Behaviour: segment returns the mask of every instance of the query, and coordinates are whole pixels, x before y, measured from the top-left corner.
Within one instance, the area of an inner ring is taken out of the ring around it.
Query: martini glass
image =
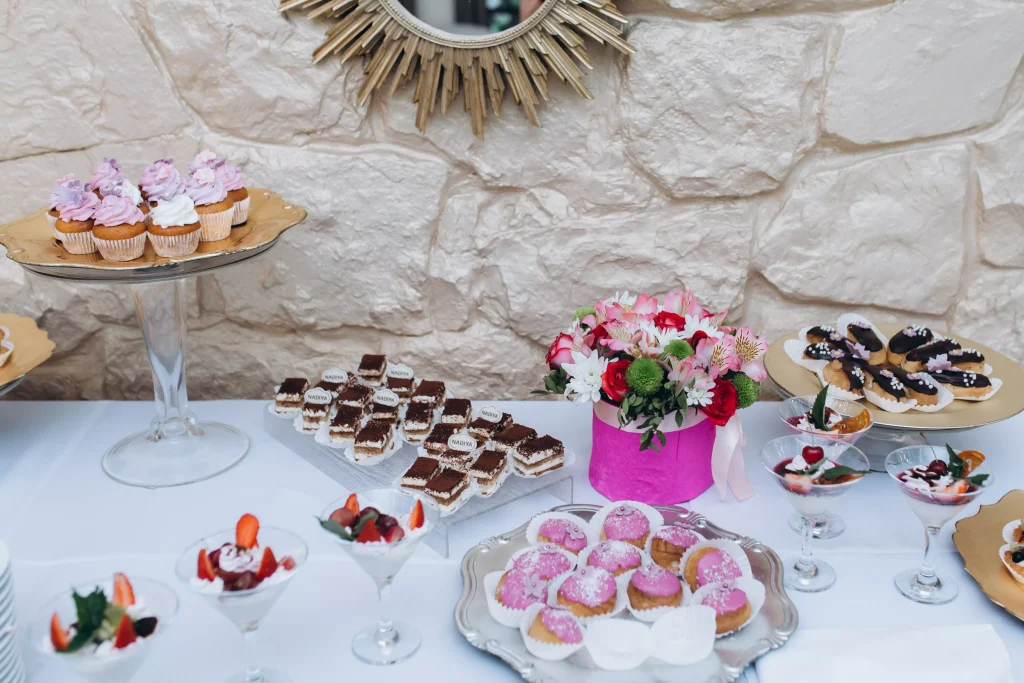
[[[223,591],[197,578],[199,550],[205,549],[209,552],[236,541],[236,529],[221,531],[200,540],[184,551],[176,563],[176,573],[179,579],[200,595],[238,628],[244,639],[247,664],[246,669],[228,679],[225,683],[288,683],[291,679],[281,671],[263,668],[256,664],[262,653],[257,640],[257,632],[262,622],[307,559],[308,549],[303,539],[288,531],[272,527],[259,527],[259,546],[272,549],[278,561],[290,556],[295,562],[295,568],[288,574],[269,578],[254,588],[240,591]]]
[[[826,438],[852,445],[871,428],[871,424],[858,431],[845,434],[834,434],[819,432],[808,424],[804,424],[801,419],[811,411],[816,398],[815,394],[790,398],[779,404],[778,415],[792,433],[806,437],[807,443],[821,445],[821,439]],[[812,534],[817,539],[830,539],[838,537],[845,531],[846,525],[842,517],[837,514],[830,513],[814,519]],[[844,418],[856,417],[867,410],[863,405],[829,395],[826,399],[826,406]],[[799,513],[794,512],[788,519],[790,528],[796,533],[803,534],[803,519]]]
[[[83,680],[107,683],[126,683],[132,679],[152,650],[154,644],[166,632],[178,611],[179,600],[175,591],[161,582],[144,578],[133,578],[132,583],[138,606],[144,606],[144,616],[155,616],[158,621],[156,630],[148,637],[139,639],[123,651],[102,651],[88,645],[78,652],[66,654],[55,652],[50,639],[50,622],[54,611],[59,615],[61,623],[67,625],[77,622],[77,613],[70,590],[66,590],[50,600],[40,609],[30,628],[32,641],[38,651],[48,659],[55,659],[69,665]],[[80,595],[87,595],[100,586],[109,599],[113,594],[113,583],[110,577],[75,585],[72,589]]]
[[[423,496],[403,490],[383,488],[366,490],[357,494],[360,506],[376,508],[379,512],[396,518],[405,529],[406,521],[418,500],[423,504],[424,523],[421,528],[395,543],[376,543],[368,544],[345,540],[332,533],[331,536],[375,582],[378,592],[381,614],[378,624],[362,628],[355,636],[352,642],[353,654],[364,662],[375,665],[389,665],[409,658],[419,649],[422,639],[417,630],[408,623],[391,621],[389,605],[390,590],[393,580],[439,517],[436,507]],[[321,519],[327,519],[333,511],[345,505],[345,498],[330,503],[321,514]]]
[[[860,477],[844,483],[832,484],[817,484],[790,481],[775,471],[780,464],[799,455],[805,446],[811,445],[805,435],[794,435],[777,438],[769,442],[761,449],[761,460],[764,467],[772,474],[772,478],[781,486],[803,521],[803,540],[799,559],[786,569],[784,580],[786,587],[803,592],[819,592],[828,589],[836,582],[835,570],[826,562],[813,558],[811,547],[814,521],[830,514],[834,501],[865,477]],[[815,444],[822,446],[826,458],[836,464],[866,472],[869,464],[866,456],[856,447],[838,440],[819,438]]]
[[[948,463],[948,455],[945,447],[918,445],[901,448],[890,453],[885,462],[887,471],[899,485],[911,508],[925,527],[925,551],[920,567],[899,572],[894,579],[897,589],[906,597],[917,602],[928,604],[942,604],[952,601],[958,594],[958,586],[952,579],[939,577],[934,568],[934,555],[938,535],[942,527],[959,514],[981,494],[991,482],[991,477],[974,491],[961,494],[944,494],[910,487],[896,478],[901,472],[916,466],[926,466],[934,460],[940,460]]]

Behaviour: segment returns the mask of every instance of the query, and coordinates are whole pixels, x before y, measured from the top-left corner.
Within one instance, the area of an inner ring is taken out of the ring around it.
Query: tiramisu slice
[[[392,422],[396,422],[398,418],[398,406],[390,406],[376,402],[372,402],[370,410],[371,419],[378,420],[387,420]]]
[[[358,407],[362,410],[367,406],[373,394],[373,390],[365,385],[356,384],[342,391],[339,395],[336,402],[339,406],[346,405]]]
[[[451,511],[456,507],[461,496],[469,486],[470,482],[469,475],[452,469],[442,467],[425,485],[424,492],[432,497],[440,506],[443,511]]]
[[[493,449],[504,453],[508,453],[527,440],[537,436],[536,431],[529,427],[514,423],[491,437],[491,444]]]
[[[450,448],[446,448],[437,455],[437,457],[441,464],[452,469],[468,473],[471,465],[473,463],[475,456],[473,452],[466,451]]]
[[[459,426],[450,424],[437,424],[432,429],[426,438],[424,439],[423,446],[433,457],[437,457],[448,448],[448,439],[459,430]]]
[[[393,441],[393,423],[380,420],[371,420],[358,431],[355,438],[354,451],[356,461],[364,460],[381,456],[391,448]]]
[[[444,400],[446,388],[444,383],[440,381],[428,380],[422,380],[416,387],[412,394],[412,402],[425,402],[435,406],[440,405]]]
[[[483,415],[472,420],[468,426],[468,433],[482,443],[488,441],[495,434],[512,424],[512,416],[507,413],[499,413],[499,420],[496,422]]]
[[[401,486],[417,490],[421,490],[425,487],[427,483],[441,467],[439,461],[433,458],[423,457],[418,457],[403,476],[401,480]]]
[[[383,381],[387,364],[385,355],[366,354],[362,358],[357,371],[359,376],[363,381],[372,386],[380,386]]]
[[[499,487],[507,470],[507,455],[491,450],[485,450],[478,456],[469,469],[469,474],[478,484],[480,495],[485,496],[493,494]]]
[[[421,443],[429,433],[433,424],[435,410],[432,404],[420,402],[411,402],[407,405],[403,423],[406,440],[412,443]]]
[[[304,378],[291,377],[293,378],[286,378],[280,385],[276,394],[275,409],[277,413],[296,413],[301,410],[305,393],[308,388],[308,381]]]
[[[452,398],[445,401],[440,423],[449,424],[455,424],[461,426],[465,426],[469,421],[472,411],[471,400],[459,398]]]
[[[322,373],[321,379],[315,386],[326,390],[332,394],[335,399],[349,384],[349,377],[346,372],[337,368],[331,368]]]
[[[389,376],[385,379],[385,386],[399,396],[403,402],[408,401],[412,394],[414,382],[414,378],[396,377]]]
[[[511,452],[513,469],[522,474],[534,475],[560,468],[564,463],[564,448],[562,442],[550,436],[546,435],[529,439],[519,445]]]
[[[302,408],[302,420],[303,430],[314,431],[327,422],[331,403],[333,398],[329,392],[322,389],[315,388],[305,391]]]
[[[331,420],[329,428],[329,436],[331,441],[337,443],[352,443],[359,428],[363,413],[360,408],[353,406],[339,406],[335,417]]]

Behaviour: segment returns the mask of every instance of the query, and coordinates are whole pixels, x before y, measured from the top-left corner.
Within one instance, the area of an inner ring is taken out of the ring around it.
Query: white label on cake
[[[394,407],[400,404],[400,398],[393,391],[383,388],[375,390],[373,398],[374,402],[385,406]]]
[[[391,365],[389,364],[386,374],[389,377],[397,379],[411,379],[415,376],[413,370],[405,364],[397,364]]]
[[[454,450],[466,452],[473,452],[478,446],[476,439],[466,434],[453,434],[448,441],[448,447]]]
[[[333,383],[346,383],[349,378],[348,373],[340,368],[332,367],[323,372],[321,378],[323,381]]]
[[[333,398],[331,393],[321,388],[313,388],[306,392],[304,396],[304,401],[309,403],[320,404],[330,404]]]
[[[495,423],[500,423],[503,414],[502,411],[493,406],[485,406],[479,410],[480,417],[488,421]]]

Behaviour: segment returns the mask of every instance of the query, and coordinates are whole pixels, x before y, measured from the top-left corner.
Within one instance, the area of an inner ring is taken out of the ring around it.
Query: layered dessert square
[[[320,380],[315,386],[315,388],[320,388],[325,390],[332,394],[332,396],[336,398],[346,385],[344,382],[335,382],[324,380]]]
[[[375,402],[372,402],[370,410],[371,419],[379,420],[387,420],[392,422],[396,422],[398,417],[398,406],[390,406]]]
[[[314,388],[307,391],[304,395],[302,410],[302,419],[303,429],[314,431],[327,422],[333,397],[325,390]]]
[[[503,430],[512,423],[512,415],[503,412],[501,418],[498,422],[494,422],[483,417],[478,417],[469,422],[468,429],[469,434],[481,442],[487,442],[495,434]]]
[[[436,406],[442,403],[444,399],[446,390],[444,383],[440,381],[428,380],[422,380],[416,387],[412,394],[411,400],[414,402],[425,402]]]
[[[449,468],[441,467],[428,481],[424,488],[424,492],[436,501],[444,511],[450,511],[456,507],[460,497],[470,485],[469,475]]]
[[[308,388],[308,381],[304,378],[291,377],[293,378],[286,378],[280,385],[276,394],[275,407],[276,412],[283,413],[294,413],[299,411],[302,407],[304,399],[304,395]]]
[[[504,453],[508,453],[524,442],[537,436],[536,431],[529,427],[515,423],[513,423],[491,437],[491,444],[493,449]]]
[[[432,404],[421,402],[411,402],[407,405],[403,423],[406,439],[413,443],[420,443],[429,433],[433,424],[435,410]]]
[[[472,412],[471,400],[459,398],[452,398],[445,401],[441,418],[441,422],[447,424],[454,424],[464,426],[468,423]]]
[[[448,439],[459,430],[459,426],[450,424],[441,424],[439,423],[432,428],[430,432],[424,440],[423,446],[432,456],[437,457],[448,448]]]
[[[414,378],[399,378],[388,376],[385,381],[385,386],[399,396],[403,401],[407,401],[411,397],[414,384]]]
[[[386,355],[366,354],[362,358],[357,371],[360,378],[368,384],[372,386],[380,386],[383,381],[387,364]]]
[[[401,486],[417,490],[423,490],[427,483],[441,467],[441,463],[437,459],[426,457],[417,457],[410,467],[403,476],[401,480]]]
[[[373,389],[364,385],[357,384],[349,387],[341,392],[335,402],[340,406],[345,405],[359,407],[361,410],[365,408],[371,399],[373,394]]]
[[[446,448],[437,454],[437,458],[442,465],[459,471],[468,473],[471,465],[475,458],[475,453],[450,448]]]
[[[500,485],[507,470],[507,455],[493,450],[484,450],[475,460],[470,467],[469,474],[477,482],[481,496],[489,496],[496,491]]]
[[[361,408],[353,406],[339,406],[336,414],[330,423],[329,430],[329,436],[331,441],[337,443],[351,443],[354,439],[362,418],[363,412]]]
[[[355,458],[358,461],[381,456],[391,448],[393,441],[393,423],[381,420],[371,420],[358,431],[355,438],[354,450]]]
[[[562,442],[550,436],[546,435],[529,439],[517,446],[512,452],[512,464],[515,470],[521,474],[534,475],[560,468],[564,463],[564,448]]]

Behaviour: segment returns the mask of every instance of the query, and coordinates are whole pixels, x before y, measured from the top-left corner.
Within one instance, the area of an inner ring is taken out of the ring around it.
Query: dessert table
[[[264,664],[283,670],[302,683],[343,680],[514,681],[519,677],[500,661],[470,647],[455,630],[451,613],[462,589],[459,565],[465,552],[483,538],[515,528],[533,514],[563,502],[541,491],[453,528],[449,560],[423,545],[396,579],[392,595],[394,615],[414,624],[424,634],[424,647],[412,660],[381,670],[358,662],[349,650],[352,633],[376,619],[376,596],[369,578],[318,528],[313,516],[345,490],[262,431],[265,401],[205,401],[200,409],[204,417],[238,427],[252,437],[251,451],[238,465],[219,477],[184,487],[149,490],[120,485],[105,475],[99,463],[108,447],[149,419],[153,406],[146,402],[0,402],[0,535],[12,551],[21,643],[31,681],[72,682],[65,668],[46,664],[33,652],[26,627],[41,604],[73,583],[118,571],[159,579],[177,588],[182,599],[180,614],[137,678],[151,683],[222,680],[242,667],[242,640],[232,625],[175,580],[174,563],[180,552],[203,534],[232,526],[242,512],[255,513],[264,523],[296,531],[309,543],[311,558],[260,628]],[[922,527],[887,474],[873,474],[836,505],[848,524],[846,533],[834,540],[815,542],[815,550],[838,571],[836,587],[822,594],[790,593],[801,614],[795,641],[806,629],[908,627],[992,623],[1011,653],[1024,651],[1024,625],[987,599],[966,571],[950,540],[952,523],[943,532],[936,565],[959,583],[960,597],[946,606],[926,606],[904,599],[892,584],[893,575],[921,561]],[[742,412],[747,471],[757,494],[751,500],[722,502],[715,491],[706,492],[691,505],[722,527],[763,540],[788,560],[798,551],[800,539],[786,524],[792,508],[758,462],[758,451],[765,440],[786,434],[773,403],[762,403]],[[495,404],[540,431],[555,435],[580,456],[573,467],[576,503],[604,503],[587,480],[591,414],[588,409],[563,402],[518,402]],[[981,503],[994,503],[1011,488],[1024,487],[1024,467],[1014,438],[1024,429],[1024,417],[947,437],[954,448],[982,450],[994,481]],[[1024,681],[1024,658],[1013,657],[1015,678]],[[747,682],[757,682],[756,672],[747,670]],[[927,437],[941,446],[943,436]]]

